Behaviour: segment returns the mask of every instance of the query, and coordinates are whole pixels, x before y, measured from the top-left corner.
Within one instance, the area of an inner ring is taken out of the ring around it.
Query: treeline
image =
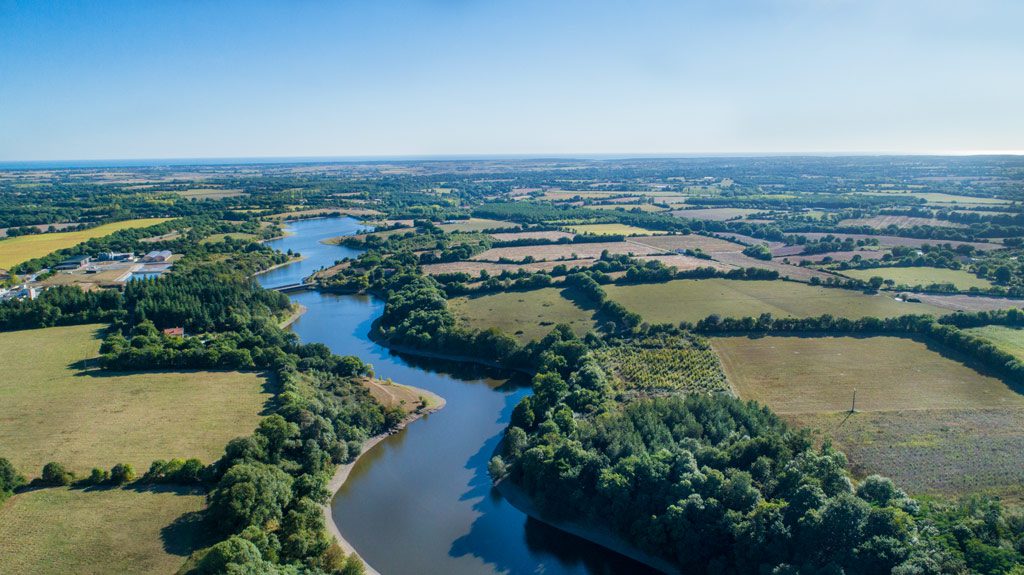
[[[7,300],[0,303],[0,331],[4,331],[116,321],[124,316],[123,299],[119,291],[113,290],[82,291],[78,286],[56,286],[42,292],[34,299]]]

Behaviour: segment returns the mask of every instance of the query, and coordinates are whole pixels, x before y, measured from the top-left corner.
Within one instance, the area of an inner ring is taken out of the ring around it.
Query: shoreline
[[[678,568],[666,560],[646,553],[611,531],[570,521],[554,521],[544,517],[534,504],[526,492],[506,478],[495,483],[494,487],[509,504],[526,515],[545,524],[583,539],[648,566],[663,573],[675,575],[682,573]]]
[[[304,314],[308,311],[308,307],[293,302],[293,311],[291,315],[282,321],[278,326],[282,329],[287,329]]]
[[[327,529],[342,550],[348,555],[354,554],[359,557],[365,568],[366,575],[382,575],[373,568],[342,535],[332,512],[333,502],[339,490],[346,482],[354,467],[362,457],[383,440],[405,429],[408,425],[425,416],[439,411],[445,407],[446,401],[443,397],[423,389],[413,388],[430,400],[430,406],[422,411],[410,413],[397,425],[392,429],[386,432],[370,438],[362,444],[359,455],[351,462],[339,465],[327,486],[331,495],[327,503],[321,505]]]
[[[299,262],[307,258],[304,256],[300,256],[291,258],[287,261],[270,267],[259,271],[251,275],[250,277],[254,278],[274,270]]]
[[[429,351],[390,343],[380,338],[376,329],[377,320],[375,320],[368,337],[371,341],[395,354],[403,354],[434,359],[445,360],[455,362],[465,362],[510,372],[514,371],[533,376],[533,371],[525,368],[504,366],[493,361],[481,359],[473,356],[460,355]]]

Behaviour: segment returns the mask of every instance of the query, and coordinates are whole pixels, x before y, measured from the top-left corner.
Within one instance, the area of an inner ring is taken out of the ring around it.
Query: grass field
[[[765,403],[779,413],[811,413],[844,411],[850,409],[854,388],[857,392],[857,411],[874,411],[1024,407],[1024,398],[999,379],[986,375],[930,349],[926,343],[912,339],[888,336],[868,337],[817,337],[768,336],[764,337],[712,337],[712,346],[719,355],[730,383],[740,397]]]
[[[990,282],[964,270],[953,270],[946,268],[924,267],[886,267],[880,268],[857,270],[842,270],[841,274],[849,277],[866,281],[876,276],[895,281],[897,286],[903,285],[909,287],[951,283],[959,290],[967,290],[973,287],[985,290],[993,286]]]
[[[90,239],[105,236],[120,230],[145,227],[168,221],[168,218],[147,218],[109,223],[84,230],[68,232],[61,232],[21,236],[0,241],[0,269],[9,269],[28,260],[45,256],[55,251],[74,246]]]
[[[0,333],[0,371],[7,375],[0,379],[0,453],[28,476],[37,476],[45,462],[58,461],[80,474],[95,466],[109,468],[119,462],[127,462],[144,471],[154,459],[198,457],[206,463],[218,458],[229,439],[250,433],[256,426],[269,396],[264,379],[253,373],[225,372],[162,372],[111,374],[94,369],[82,370],[82,361],[96,357],[100,343],[98,325],[87,325]]]
[[[843,220],[839,222],[838,226],[867,226],[875,228],[885,228],[891,226],[895,226],[901,228],[910,228],[916,226],[949,227],[962,228],[967,227],[967,225],[933,218],[927,218],[907,216],[885,215],[881,215],[873,217]]]
[[[819,441],[830,440],[848,456],[852,472],[858,477],[879,474],[892,478],[899,486],[913,493],[933,493],[943,495],[986,492],[1020,503],[1024,494],[1024,465],[1020,464],[1024,446],[1024,408],[986,408],[982,409],[950,409],[848,413],[795,414],[785,418],[798,426],[811,428]]]
[[[717,238],[694,234],[678,235],[665,235],[630,238],[629,242],[640,244],[667,251],[682,250],[700,250],[709,254],[724,252],[741,252],[745,247],[744,245]]]
[[[464,220],[457,220],[452,223],[447,223],[437,226],[447,232],[459,231],[464,232],[478,232],[490,229],[506,229],[518,227],[518,224],[511,222],[481,218],[471,218]]]
[[[673,211],[672,215],[683,218],[716,221],[724,221],[742,218],[755,213],[763,212],[764,210],[737,208],[708,208],[704,209],[690,209]]]
[[[73,573],[79,575],[122,573],[165,575],[176,571],[191,552],[207,544],[200,529],[190,522],[204,505],[204,496],[169,488],[152,491],[125,489],[74,490],[66,488],[52,488],[26,492],[15,496],[0,506],[0,573],[50,575]]]
[[[241,196],[247,194],[239,189],[203,188],[197,188],[196,189],[182,190],[173,192],[185,198],[201,200],[213,200]]]
[[[220,242],[230,237],[235,240],[248,240],[255,241],[260,238],[256,234],[244,233],[226,233],[224,234],[214,234],[200,240],[200,243],[205,244]]]
[[[678,323],[682,321],[695,322],[714,314],[724,317],[756,317],[763,313],[770,313],[776,317],[812,317],[829,314],[839,317],[889,317],[910,314],[945,313],[939,308],[923,304],[899,302],[885,295],[868,295],[857,291],[818,287],[793,282],[708,279],[704,280],[677,280],[664,283],[623,286],[608,285],[604,288],[610,299],[641,315],[649,323]]]
[[[561,295],[561,290],[557,288],[546,288],[525,292],[508,292],[470,298],[460,297],[449,300],[450,309],[461,324],[472,328],[483,329],[495,327],[514,337],[522,343],[543,338],[557,324],[562,323],[570,325],[576,333],[581,335],[594,328],[592,313],[579,307]]]
[[[658,234],[658,232],[634,226],[622,224],[587,224],[583,225],[566,226],[568,230],[578,234],[609,235],[643,235]]]
[[[567,232],[552,230],[547,231],[534,231],[494,233],[489,235],[494,239],[498,241],[512,241],[524,239],[545,239],[553,241],[557,241],[563,238],[572,239],[575,235]]]
[[[649,255],[663,252],[664,250],[631,241],[620,241],[616,242],[595,242],[572,244],[557,244],[515,247],[493,248],[471,257],[472,260],[497,262],[503,258],[514,261],[520,261],[529,255],[538,261],[571,260],[585,258],[598,258],[605,250],[614,255],[620,254]]]
[[[965,332],[988,340],[998,348],[1013,355],[1019,359],[1024,360],[1024,330],[1011,328],[1006,326],[990,325],[982,327],[965,329]]]

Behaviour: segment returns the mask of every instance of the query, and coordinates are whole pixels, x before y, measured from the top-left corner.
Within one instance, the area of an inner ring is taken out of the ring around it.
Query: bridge
[[[284,293],[288,293],[297,291],[301,291],[313,288],[314,284],[302,282],[301,282],[266,288],[270,290]]]

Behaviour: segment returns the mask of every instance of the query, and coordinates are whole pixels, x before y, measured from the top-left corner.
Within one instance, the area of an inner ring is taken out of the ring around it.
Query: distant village
[[[177,256],[168,250],[154,250],[143,255],[127,252],[105,252],[93,255],[79,255],[68,258],[52,267],[19,279],[15,285],[7,287],[0,287],[0,300],[23,299],[35,299],[43,290],[60,285],[76,285],[84,289],[119,288],[128,282],[159,277],[171,269]],[[0,277],[0,281],[11,280],[14,276]]]

